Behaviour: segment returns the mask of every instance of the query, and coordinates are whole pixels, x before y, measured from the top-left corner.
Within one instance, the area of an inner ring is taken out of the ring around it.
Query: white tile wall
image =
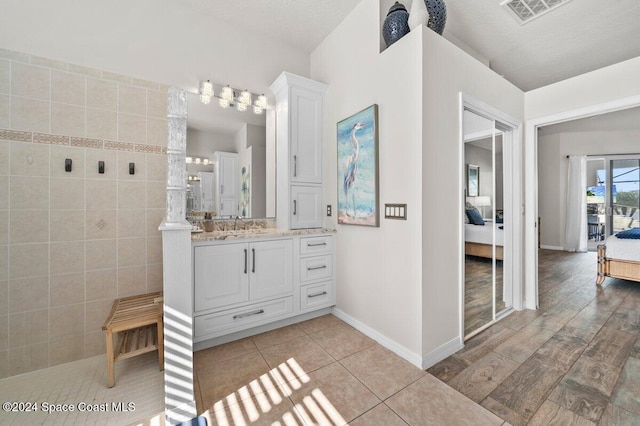
[[[164,216],[167,161],[166,156],[166,87],[153,82],[0,49],[0,378],[104,353],[104,336],[101,328],[115,298],[162,290],[161,235],[157,228]],[[66,172],[63,165],[68,157],[72,160],[72,172]],[[105,174],[98,174],[98,161],[105,161]],[[135,163],[135,175],[129,175],[129,162]]]

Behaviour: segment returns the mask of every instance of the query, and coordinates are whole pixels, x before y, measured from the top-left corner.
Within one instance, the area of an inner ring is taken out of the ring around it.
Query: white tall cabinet
[[[213,157],[216,176],[215,196],[217,207],[217,215],[223,217],[236,216],[238,213],[239,187],[238,154],[225,152],[215,151]]]
[[[323,97],[326,90],[326,85],[284,71],[270,87],[276,97],[277,171],[277,227],[286,229],[317,228],[322,227],[323,199],[322,180],[322,117]]]

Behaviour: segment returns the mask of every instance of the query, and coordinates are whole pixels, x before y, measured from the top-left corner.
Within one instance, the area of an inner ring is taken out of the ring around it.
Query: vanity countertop
[[[258,229],[220,231],[193,233],[191,236],[191,242],[199,242],[221,240],[249,239],[271,237],[281,237],[307,235],[316,235],[336,233],[335,229],[324,228],[304,229],[289,230],[273,228],[256,228]]]

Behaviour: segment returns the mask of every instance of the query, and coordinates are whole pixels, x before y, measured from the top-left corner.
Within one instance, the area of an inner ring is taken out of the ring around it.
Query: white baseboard
[[[339,309],[334,307],[333,310],[333,314],[337,317],[372,339],[379,343],[381,345],[417,367],[423,369],[422,363],[423,361],[421,356],[383,335],[374,329],[368,326]]]
[[[446,358],[452,355],[464,347],[464,345],[460,343],[460,339],[457,337],[442,345],[429,353],[424,355],[422,361],[422,368],[426,370],[428,368],[432,366]]]
[[[560,246],[542,245],[541,243],[540,248],[543,249],[560,251],[564,251],[564,248]]]

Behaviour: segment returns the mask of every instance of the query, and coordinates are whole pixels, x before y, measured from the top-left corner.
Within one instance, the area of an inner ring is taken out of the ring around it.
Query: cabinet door
[[[291,182],[310,183],[322,183],[322,134],[321,130],[322,122],[322,95],[299,89],[294,87],[291,91],[291,120],[290,124],[291,148]]]
[[[291,229],[314,228],[322,227],[322,187],[314,186],[298,186],[296,185],[291,187]]]
[[[220,183],[220,197],[233,197],[237,198],[238,194],[238,160],[236,154],[232,155],[220,155],[220,160],[218,165],[219,169]]]
[[[232,216],[236,216],[238,211],[237,206],[237,198],[221,197],[220,202],[220,206],[219,210],[218,215],[222,217]]]
[[[293,259],[293,254],[292,250],[293,244],[292,240],[280,240],[276,241],[257,242],[250,244],[250,294],[251,300],[255,300],[267,297],[282,295],[293,291],[293,269],[292,265]]]
[[[201,210],[210,211],[215,209],[214,198],[214,192],[215,180],[214,173],[206,172],[202,172],[198,175],[200,175],[200,204]]]
[[[194,305],[195,311],[199,311],[247,301],[249,300],[249,272],[248,268],[249,254],[247,244],[227,244],[219,245],[196,247],[194,258]]]

